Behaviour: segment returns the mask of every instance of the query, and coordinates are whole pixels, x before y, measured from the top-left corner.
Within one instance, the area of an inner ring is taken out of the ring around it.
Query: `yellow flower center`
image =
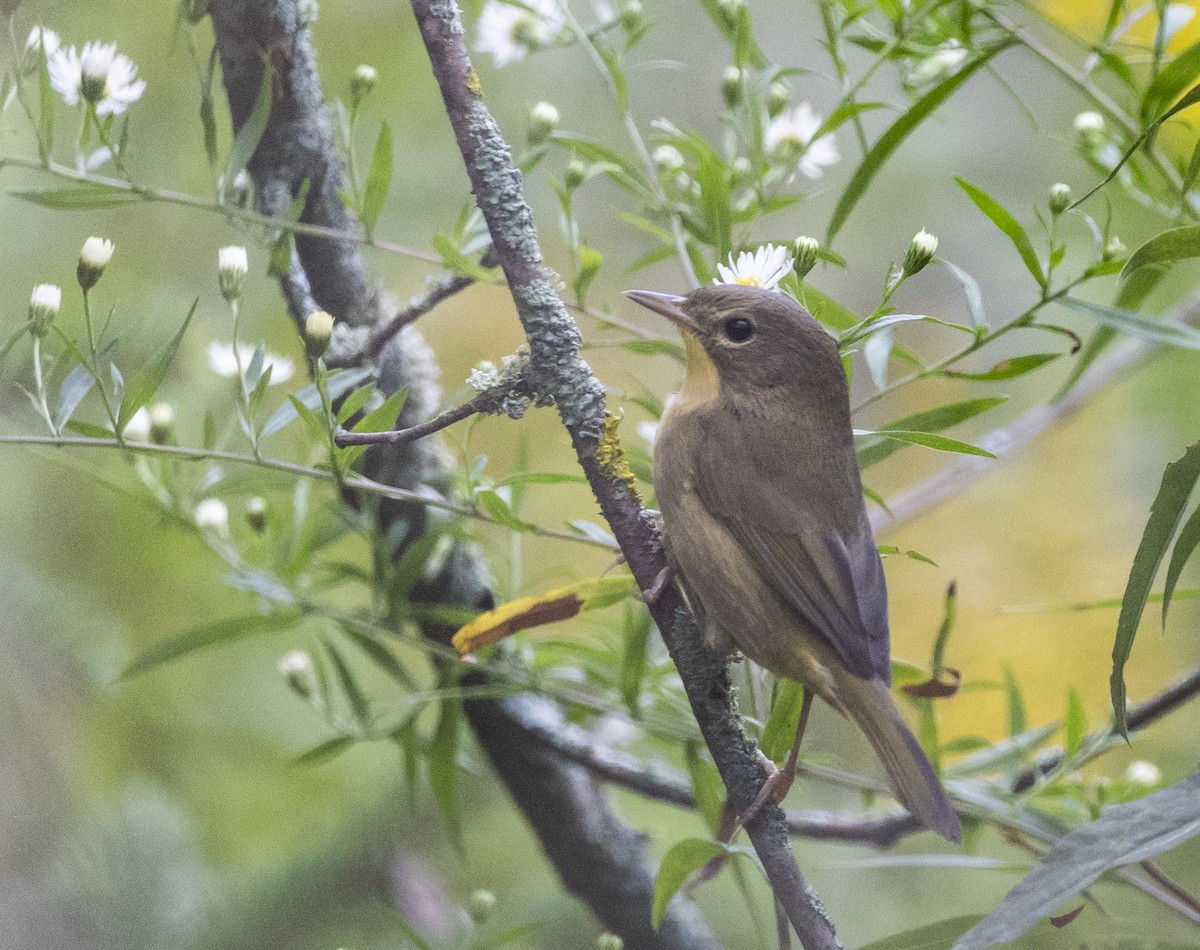
[[[739,277],[736,281],[737,286],[738,285],[760,287],[763,285],[756,275],[747,275]]]

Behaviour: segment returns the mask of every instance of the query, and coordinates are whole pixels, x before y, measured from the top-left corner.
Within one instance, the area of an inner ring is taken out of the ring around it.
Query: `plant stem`
[[[90,364],[88,368],[92,375],[111,426],[116,440],[119,444],[124,445],[124,438],[119,426],[117,415],[114,411],[106,386],[101,376],[101,372],[98,362],[98,355],[90,303],[90,292],[85,289],[82,294],[83,298],[83,306]]]

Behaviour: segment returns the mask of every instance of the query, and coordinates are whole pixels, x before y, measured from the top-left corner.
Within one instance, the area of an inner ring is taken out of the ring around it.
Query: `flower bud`
[[[1107,262],[1122,259],[1127,256],[1127,249],[1117,236],[1112,236],[1106,245],[1102,253],[1102,259]]]
[[[150,427],[149,434],[152,443],[163,445],[170,444],[174,439],[175,415],[173,408],[169,403],[159,402],[150,407],[149,414]]]
[[[527,137],[529,144],[536,145],[545,141],[558,125],[560,117],[557,109],[552,103],[541,101],[534,105],[530,111]]]
[[[56,32],[43,26],[36,25],[31,30],[27,38],[24,49],[24,64],[28,72],[34,70],[40,62],[40,54],[44,53],[47,60],[57,52],[61,45],[61,39]]]
[[[355,70],[351,79],[351,98],[352,106],[356,107],[360,105],[374,89],[378,79],[377,71],[371,65],[361,64]]]
[[[1070,206],[1072,194],[1070,187],[1064,183],[1059,182],[1052,185],[1049,191],[1049,205],[1052,215],[1057,216],[1063,212]]]
[[[623,950],[624,946],[623,939],[617,935],[610,932],[607,932],[600,935],[596,941],[596,950]]]
[[[564,172],[564,183],[567,189],[572,191],[579,187],[585,180],[587,175],[587,166],[580,159],[572,159],[568,163]]]
[[[496,896],[488,890],[481,889],[473,892],[468,899],[467,906],[467,912],[476,925],[484,923],[492,914],[497,902]]]
[[[815,238],[808,236],[801,236],[796,239],[793,246],[794,260],[793,269],[800,278],[804,278],[817,263],[820,244]]]
[[[735,26],[742,13],[746,10],[747,4],[746,0],[719,0],[718,8],[727,26],[731,28]]]
[[[742,72],[737,66],[729,66],[722,75],[721,88],[722,97],[727,107],[734,108],[741,102],[743,97]]]
[[[1162,779],[1162,773],[1158,766],[1151,762],[1140,760],[1129,763],[1125,775],[1126,780],[1132,784],[1146,786],[1156,786],[1160,784]]]
[[[40,339],[46,336],[61,307],[62,291],[60,287],[50,284],[39,284],[33,288],[28,315],[30,331],[34,336]]]
[[[655,148],[651,156],[657,169],[661,172],[672,172],[681,170],[686,163],[683,154],[673,145],[665,144]]]
[[[113,254],[114,246],[111,241],[93,236],[85,241],[82,247],[77,267],[77,281],[85,292],[91,289],[98,281],[102,275]]]
[[[142,407],[137,410],[124,426],[122,432],[123,438],[139,441],[145,440],[150,433],[151,421],[149,411]]]
[[[312,694],[315,683],[315,672],[312,660],[309,654],[303,650],[291,650],[284,654],[280,659],[277,666],[278,671],[288,687],[301,698],[308,699]]]
[[[220,291],[227,301],[232,302],[240,298],[248,272],[248,260],[246,248],[241,246],[227,246],[218,250],[218,280]]]
[[[332,316],[324,310],[317,310],[308,315],[304,329],[304,341],[306,354],[310,360],[316,360],[323,356],[328,348],[331,339],[334,323]]]
[[[912,240],[905,256],[902,268],[904,277],[911,277],[920,271],[933,259],[938,247],[938,238],[922,229]]]
[[[779,82],[773,82],[768,89],[767,98],[767,107],[768,115],[773,118],[779,115],[788,107],[790,100],[790,92],[787,86]]]
[[[1103,118],[1099,113],[1092,111],[1087,111],[1078,114],[1073,121],[1073,125],[1076,132],[1083,134],[1102,132],[1105,126],[1105,122]]]
[[[620,14],[620,21],[622,26],[627,32],[631,32],[636,29],[641,25],[643,14],[643,6],[640,0],[627,0],[621,5]]]
[[[224,502],[214,498],[202,500],[196,508],[194,516],[197,527],[204,529],[209,529],[219,533],[224,533],[228,527],[228,509]]]
[[[247,523],[257,533],[261,533],[265,530],[267,521],[267,507],[265,499],[259,496],[248,498],[245,505],[245,515]]]

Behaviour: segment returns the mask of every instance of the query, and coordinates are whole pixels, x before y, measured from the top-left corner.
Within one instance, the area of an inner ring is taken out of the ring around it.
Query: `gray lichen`
[[[504,357],[500,368],[489,362],[482,363],[472,370],[466,383],[480,394],[471,402],[477,412],[488,414],[503,414],[513,419],[520,419],[531,406],[544,407],[554,405],[554,397],[545,390],[539,389],[534,385],[530,370],[530,353],[526,347],[521,347],[516,354]]]

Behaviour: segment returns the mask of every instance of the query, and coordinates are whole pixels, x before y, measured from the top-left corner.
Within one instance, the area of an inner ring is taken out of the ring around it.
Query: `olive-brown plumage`
[[[655,482],[671,556],[690,598],[703,615],[708,642],[716,648],[736,648],[773,673],[799,681],[860,726],[883,763],[897,799],[925,825],[953,841],[961,840],[960,824],[934,772],[889,694],[890,662],[886,588],[880,560],[864,506],[853,442],[847,385],[836,343],[806,311],[783,294],[748,286],[722,285],[698,289],[684,298],[631,290],[629,297],[669,318],[683,331],[688,353],[686,384],[662,418],[655,444]]]

